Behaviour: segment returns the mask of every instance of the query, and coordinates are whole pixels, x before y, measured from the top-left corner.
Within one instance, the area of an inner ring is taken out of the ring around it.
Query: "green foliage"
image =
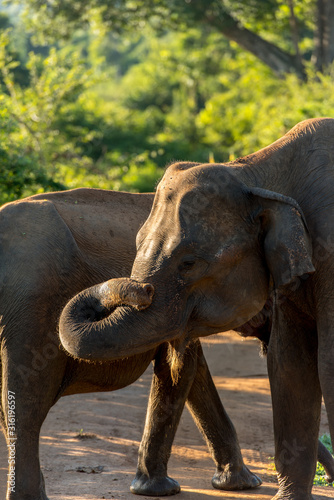
[[[334,487],[334,484],[329,485],[326,481],[325,479],[325,475],[326,475],[325,471],[321,464],[318,462],[317,464],[315,477],[313,485],[330,486]],[[333,455],[333,450],[330,437],[328,434],[324,434],[324,435],[320,437],[320,440]]]
[[[9,44],[9,31],[4,31],[0,37],[0,69],[2,77],[2,92],[0,96],[0,102],[2,111],[1,120],[1,170],[0,201],[3,202],[41,190],[64,188],[63,183],[57,177],[57,166],[62,160],[75,152],[67,139],[55,125],[57,116],[62,113],[65,107],[75,101],[88,84],[90,76],[84,64],[74,58],[69,58],[60,51],[51,48],[49,55],[45,58],[32,52],[28,55],[27,68],[29,75],[29,85],[21,86],[15,80],[13,71],[18,67],[19,62],[14,60],[7,48]]]
[[[7,115],[6,110],[2,110],[0,118],[0,124],[1,128],[0,137],[0,203],[5,203],[27,195],[35,193],[39,191],[45,191],[59,189],[63,189],[63,185],[54,181],[43,169],[38,166],[37,160],[32,154],[28,154],[23,147],[17,146],[16,141],[12,142],[10,133],[13,131],[13,124],[10,117]]]
[[[282,0],[144,0],[124,0],[120,2],[110,2],[106,0],[89,0],[85,2],[62,0],[55,0],[49,3],[42,0],[21,0],[16,2],[24,6],[27,20],[35,32],[49,40],[69,36],[77,29],[90,24],[92,16],[98,15],[106,26],[115,32],[136,31],[140,32],[149,25],[161,31],[172,29],[177,31],[197,27],[199,23],[216,25],[214,19],[222,25],[230,23],[232,18],[237,19],[248,28],[258,32],[266,32],[270,37],[272,33],[280,33],[284,30],[289,31],[289,5]],[[314,0],[294,0],[295,11],[299,21],[299,28],[302,35],[314,16]]]
[[[187,2],[178,2],[174,13],[157,35],[158,21],[169,6],[165,1],[128,2],[113,3],[107,14],[101,2],[87,2],[79,12],[86,20],[72,37],[44,47],[33,45],[41,31],[28,34],[18,16],[0,18],[0,203],[39,191],[83,186],[140,191],[151,191],[162,174],[165,165],[176,160],[224,162],[254,151],[271,143],[302,119],[318,116],[334,116],[333,67],[323,74],[317,74],[309,63],[307,84],[292,74],[280,80],[257,59],[199,21],[203,7],[224,17],[221,2],[192,0],[193,18],[182,18],[189,6]],[[224,7],[255,32],[264,33],[269,25],[272,41],[288,28],[289,14],[284,0],[265,0],[260,10],[258,0],[247,2],[225,0]],[[40,6],[41,10],[27,15],[31,26],[48,18],[44,28],[56,32],[68,15],[77,26],[79,2],[27,0],[26,4]],[[314,6],[313,0],[295,0],[294,4],[300,23],[305,51],[309,50],[309,36],[314,27],[310,14]],[[50,19],[48,10],[58,7],[60,17]],[[178,32],[166,29],[167,23],[181,26]],[[134,20],[132,12],[136,5],[142,14]],[[288,48],[290,40],[288,36],[279,43]],[[109,30],[111,21],[116,29]],[[117,9],[119,17],[112,19]]]
[[[224,157],[236,157],[250,153],[269,144],[280,137],[297,123],[305,119],[321,116],[334,116],[334,101],[332,68],[325,74],[318,74],[310,69],[307,83],[299,81],[296,76],[290,75],[284,80],[273,78],[269,71],[263,66],[254,61],[251,68],[246,71],[241,70],[247,57],[243,56],[243,64],[240,59],[232,61],[230,67],[234,67],[239,76],[237,82],[235,78],[235,71],[226,72],[219,77],[225,88],[222,92],[217,92],[206,102],[205,109],[200,112],[196,122],[203,135],[203,141],[213,149],[221,143],[226,152]]]
[[[124,34],[130,31],[140,33],[148,26],[153,27],[157,33],[163,33],[167,30],[183,32],[193,28],[210,29],[226,35],[229,39],[237,41],[244,48],[251,51],[255,49],[254,36],[249,39],[249,43],[244,43],[249,31],[261,39],[272,43],[277,56],[280,49],[285,50],[285,55],[281,53],[282,63],[287,62],[286,57],[294,59],[295,50],[294,37],[298,37],[299,49],[304,59],[309,61],[316,36],[317,6],[315,0],[294,0],[293,5],[297,28],[291,28],[291,13],[289,3],[283,0],[123,0],[119,2],[109,2],[105,0],[88,0],[84,2],[63,0],[48,2],[41,0],[16,0],[19,5],[23,5],[27,21],[39,41],[44,40],[53,41],[59,38],[68,38],[76,30],[91,24],[93,18],[98,17],[110,31]],[[265,41],[261,49],[256,51],[258,58],[265,57],[263,49],[266,45]],[[282,72],[291,72],[291,65],[287,64]],[[297,71],[300,77],[304,73]],[[267,64],[272,67],[267,59]]]

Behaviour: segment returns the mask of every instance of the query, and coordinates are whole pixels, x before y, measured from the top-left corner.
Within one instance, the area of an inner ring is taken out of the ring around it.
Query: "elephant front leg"
[[[275,443],[275,461],[278,474],[279,488],[274,500],[309,500],[313,498],[311,493],[317,458],[317,442],[320,419],[321,393],[317,368],[317,335],[315,323],[308,317],[296,312],[287,301],[279,307],[275,307],[275,315],[268,353],[268,369],[272,395]]]
[[[23,350],[20,358],[16,343],[13,348],[3,348],[1,353],[2,369],[2,393],[1,397],[2,417],[5,436],[7,440],[8,458],[9,462],[7,490],[6,500],[47,500],[43,475],[40,468],[39,451],[39,439],[40,429],[49,409],[52,405],[61,381],[62,373],[64,363],[59,363],[58,352],[49,350],[52,355],[42,357],[42,355],[32,354],[29,349]]]
[[[261,479],[250,471],[244,464],[236,432],[234,427],[222,404],[213,381],[204,356],[200,343],[198,349],[198,363],[195,378],[188,396],[187,404],[197,425],[204,437],[206,441],[213,459],[216,465],[216,472],[212,480],[212,484],[216,489],[227,490],[238,490],[256,488],[262,484]]]
[[[138,463],[136,476],[131,485],[130,489],[132,493],[149,496],[161,496],[174,495],[180,491],[180,484],[167,475],[167,465],[171,452],[172,444],[185,403],[188,394],[195,375],[197,362],[196,351],[193,346],[188,347],[184,355],[183,365],[177,382],[173,384],[170,367],[167,361],[167,346],[162,346],[154,362],[154,372],[148,406],[145,427],[139,451]]]
[[[334,443],[334,369],[334,301],[332,298],[322,306],[319,312],[320,319],[318,323],[318,339],[319,343],[318,350],[318,369],[320,382],[326,408],[332,444]],[[333,473],[330,479],[334,480],[334,475]]]
[[[166,351],[164,347],[155,363],[155,371],[152,384],[145,429],[140,447],[137,474],[131,486],[131,492],[138,494],[158,496],[175,494],[181,490],[178,483],[167,476],[167,463],[170,456],[172,444],[186,399],[187,404],[198,427],[204,435],[217,468],[212,482],[214,487],[223,490],[237,490],[258,487],[262,481],[246,467],[243,461],[236,433],[233,425],[225,411],[221,402],[205,360],[200,343],[196,342],[185,353],[183,366],[176,384],[173,384],[170,374],[170,368],[166,360]]]
[[[29,387],[25,387],[23,381],[17,385],[18,380],[5,376],[2,380],[2,391],[3,429],[7,443],[8,457],[7,492],[6,500],[47,500],[43,475],[40,468],[39,455],[39,434],[44,415],[40,419],[39,410],[42,401],[34,400],[30,393]]]

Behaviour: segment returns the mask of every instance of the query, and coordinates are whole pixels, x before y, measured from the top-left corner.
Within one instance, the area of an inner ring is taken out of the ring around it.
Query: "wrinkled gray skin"
[[[334,437],[334,274],[333,270],[334,230],[334,119],[312,119],[299,124],[275,143],[255,153],[227,164],[178,163],[169,167],[158,187],[150,216],[137,235],[137,253],[129,283],[135,294],[138,283],[149,283],[151,305],[140,311],[128,305],[115,308],[102,306],[105,286],[80,294],[67,305],[60,320],[61,342],[72,355],[86,359],[117,359],[130,354],[137,354],[166,341],[173,343],[175,353],[172,367],[176,374],[182,363],[182,353],[190,340],[216,332],[237,328],[251,319],[262,309],[268,297],[270,282],[274,289],[273,320],[267,359],[273,403],[276,464],[280,488],[274,500],[310,500],[316,461],[321,399],[323,394],[327,410],[332,441]],[[83,320],[88,298],[95,300],[101,316],[91,316],[91,321]]]
[[[40,428],[50,408],[63,396],[83,392],[115,390],[126,386],[137,380],[153,359],[154,371],[147,419],[139,454],[137,473],[131,487],[134,493],[158,496],[177,493],[180,489],[178,483],[167,476],[167,465],[174,436],[185,402],[206,439],[216,466],[213,485],[221,489],[239,489],[258,486],[261,481],[247,469],[243,462],[235,430],[223,408],[213,383],[199,342],[195,341],[188,347],[179,380],[173,385],[168,360],[168,349],[167,345],[157,346],[125,359],[100,363],[90,363],[73,359],[60,348],[57,328],[59,315],[66,302],[77,292],[107,278],[129,275],[135,255],[135,235],[149,214],[154,195],[139,195],[87,189],[81,189],[67,192],[44,194],[6,205],[0,209],[0,305],[1,373],[0,382],[2,401],[0,415],[5,437],[12,437],[8,417],[13,418],[8,412],[8,390],[15,394],[15,492],[8,490],[7,500],[43,500],[47,498],[39,462],[38,445]],[[121,279],[117,292],[131,303],[132,293]],[[145,307],[145,298],[151,287],[143,285],[141,307]]]
[[[272,294],[266,302],[262,310],[247,323],[235,329],[242,337],[255,337],[259,339],[261,344],[261,355],[266,356],[267,355],[271,332],[272,328],[274,296]],[[334,461],[332,456],[319,439],[318,444],[318,454],[317,459],[323,466],[326,472],[325,479],[331,484],[334,480],[334,471],[333,467]]]

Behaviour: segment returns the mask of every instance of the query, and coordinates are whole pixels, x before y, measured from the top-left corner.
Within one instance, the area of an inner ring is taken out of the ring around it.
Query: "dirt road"
[[[50,412],[42,428],[40,454],[49,500],[88,500],[103,499],[132,500],[139,498],[146,499],[150,497],[136,497],[129,492],[129,486],[135,473],[138,447],[141,437],[152,370],[151,366],[144,375],[133,385],[118,392],[80,395],[62,398]],[[183,415],[176,437],[168,474],[180,482],[183,491],[175,499],[182,500],[239,499],[270,500],[277,490],[275,474],[270,466],[273,449],[272,415],[268,380],[266,373],[266,362],[258,356],[258,343],[254,340],[242,340],[236,333],[230,333],[212,337],[203,342],[207,359],[222,400],[236,427],[245,461],[249,467],[263,479],[263,485],[255,490],[240,492],[221,492],[212,488],[210,482],[215,468],[201,436],[187,411]],[[0,436],[0,500],[5,499],[6,465],[6,450],[4,438]],[[314,495],[317,500],[334,499],[334,488],[314,487]],[[322,413],[321,433],[329,431],[324,409]],[[89,435],[84,439],[78,439],[78,434]]]

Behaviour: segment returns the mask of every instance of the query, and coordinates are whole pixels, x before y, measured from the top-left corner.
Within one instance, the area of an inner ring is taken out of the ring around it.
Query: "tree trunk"
[[[331,64],[334,60],[334,2],[331,0],[327,0],[327,55],[326,64],[327,66]]]
[[[299,35],[297,22],[294,10],[294,4],[293,0],[288,0],[289,7],[290,11],[290,16],[289,20],[290,24],[292,41],[294,46],[297,61],[298,61],[299,68],[302,69],[303,65],[301,56],[299,48]]]
[[[317,0],[317,29],[315,39],[315,47],[313,61],[317,70],[322,72],[334,61],[334,4],[333,0]]]
[[[253,32],[245,28],[228,13],[225,11],[223,17],[206,15],[205,20],[206,22],[220,31],[225,36],[229,39],[236,42],[240,46],[254,55],[273,70],[277,74],[281,76],[287,73],[295,73],[300,79],[305,80],[306,76],[304,68],[300,61],[298,54],[293,55],[284,51],[275,45],[265,40]]]

